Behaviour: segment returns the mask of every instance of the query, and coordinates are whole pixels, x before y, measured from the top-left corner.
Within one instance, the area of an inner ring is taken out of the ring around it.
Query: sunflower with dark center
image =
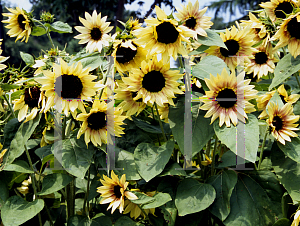
[[[25,122],[29,121],[35,118],[39,110],[39,107],[42,107],[40,112],[42,112],[45,106],[45,96],[43,92],[41,92],[39,87],[35,86],[31,87],[24,90],[24,94],[22,95],[21,95],[20,99],[14,100],[14,111],[20,110],[19,111],[18,116],[18,120],[21,121],[26,118]],[[30,110],[30,114],[27,115],[28,110]]]
[[[290,16],[286,19],[284,21],[281,25],[279,30],[276,33],[271,39],[271,41],[273,41],[279,39],[279,41],[275,47],[275,49],[277,49],[285,46],[288,45],[288,49],[292,56],[295,58],[299,55],[300,55],[300,12]]]
[[[224,67],[221,75],[217,74],[217,78],[210,74],[210,79],[205,78],[205,81],[210,91],[205,91],[206,95],[199,99],[205,104],[200,107],[201,110],[208,110],[204,117],[212,117],[211,122],[212,124],[215,120],[215,119],[219,118],[219,125],[220,127],[225,123],[227,127],[231,126],[230,120],[235,127],[239,120],[245,123],[245,118],[248,118],[246,113],[250,113],[255,111],[254,105],[253,105],[248,101],[255,98],[258,91],[254,90],[254,85],[249,85],[251,79],[243,80],[243,74],[241,73],[236,77],[233,72],[230,76]]]
[[[114,53],[113,51],[112,56],[114,56],[114,64],[116,68],[119,73],[123,73],[132,69],[130,68],[139,68],[142,61],[146,59],[147,52],[141,47],[136,44],[135,45],[135,40],[128,40],[124,42],[120,40],[116,40],[114,44],[115,48]]]
[[[155,101],[159,106],[163,107],[164,103],[168,103],[174,106],[172,98],[176,98],[174,94],[182,94],[183,92],[178,89],[179,83],[176,83],[178,79],[182,78],[183,74],[179,74],[179,71],[175,70],[170,70],[170,64],[165,64],[161,61],[157,61],[156,56],[152,60],[146,61],[142,61],[140,69],[132,69],[129,77],[123,77],[122,79],[127,86],[128,84],[128,90],[132,92],[137,92],[136,97],[132,100],[138,100],[142,98],[144,103],[149,104],[154,104]]]
[[[90,13],[85,12],[85,17],[86,19],[79,17],[80,22],[85,26],[75,26],[75,29],[82,34],[80,34],[74,37],[76,39],[80,39],[79,44],[83,44],[88,43],[86,49],[86,51],[92,52],[96,51],[101,52],[104,45],[105,46],[109,46],[109,41],[112,41],[111,37],[106,33],[109,33],[113,28],[114,27],[110,27],[110,22],[106,22],[107,16],[101,18],[101,13],[97,14],[96,10],[94,10],[91,17]]]
[[[197,34],[201,36],[203,36],[207,37],[207,34],[205,30],[210,28],[213,24],[214,23],[210,21],[212,17],[203,16],[207,10],[208,7],[203,8],[205,9],[199,10],[199,4],[198,0],[197,0],[193,6],[190,0],[185,8],[182,4],[182,10],[177,7],[175,7],[178,12],[179,13],[175,13],[175,16],[181,21],[185,21],[183,25],[192,30],[196,31],[196,32],[193,38],[197,40]]]
[[[277,140],[284,145],[285,145],[285,141],[287,141],[291,142],[290,136],[291,137],[295,137],[299,136],[292,130],[300,130],[297,128],[298,124],[293,124],[295,123],[299,120],[300,116],[296,115],[294,115],[292,106],[290,103],[286,103],[282,108],[279,108],[277,104],[276,105],[272,102],[268,107],[269,118],[266,121],[271,128],[272,134],[275,138]]]
[[[110,203],[110,204],[107,209],[108,211],[111,207],[112,208],[111,213],[113,213],[118,207],[121,214],[124,210],[124,204],[125,198],[129,199],[130,200],[135,200],[139,198],[136,195],[129,191],[126,191],[129,182],[126,182],[126,175],[124,174],[122,175],[120,181],[117,175],[112,171],[111,172],[111,178],[107,177],[108,176],[102,175],[104,180],[100,179],[100,180],[103,185],[97,188],[97,192],[101,194],[102,200],[101,198],[100,204],[103,204]]]
[[[231,27],[233,28],[229,31],[227,28],[225,33],[219,33],[227,49],[223,48],[224,47],[212,46],[204,51],[210,55],[214,55],[224,60],[225,62],[231,70],[234,70],[237,65],[241,63],[241,59],[245,62],[249,62],[248,56],[253,54],[252,53],[256,50],[250,46],[254,45],[253,41],[255,34],[250,32],[250,26],[246,27],[241,30],[239,30],[234,26]],[[242,57],[236,57],[238,56],[244,56]]]
[[[125,124],[123,122],[126,117],[121,115],[123,111],[119,107],[115,109],[112,104],[107,105],[105,101],[94,100],[92,108],[89,113],[82,113],[78,115],[76,119],[83,122],[83,123],[77,134],[77,138],[78,140],[83,133],[84,135],[85,142],[87,146],[90,141],[96,146],[98,145],[101,146],[103,142],[105,145],[106,143],[113,144],[111,137],[112,134],[121,138],[121,134],[125,134],[123,133],[124,128],[120,126]]]
[[[297,4],[292,0],[272,0],[269,2],[265,2],[260,4],[261,7],[264,8],[267,14],[273,22],[278,18],[281,19],[285,19],[286,17],[286,15],[293,13],[293,9],[296,8],[297,8]]]
[[[32,27],[31,29],[30,23],[31,23],[27,15],[25,10],[21,9],[17,6],[16,9],[8,8],[6,9],[11,13],[3,13],[3,17],[4,16],[10,17],[6,20],[1,21],[4,23],[10,23],[5,27],[9,29],[10,29],[7,34],[11,37],[17,37],[16,41],[22,38],[21,42],[25,40],[26,44],[31,33]]]
[[[53,71],[43,70],[44,77],[35,78],[36,81],[43,85],[42,86],[41,90],[45,91],[45,94],[48,99],[46,104],[45,111],[48,111],[53,105],[59,101],[62,101],[62,110],[67,117],[70,111],[75,119],[76,118],[77,112],[78,107],[82,112],[86,112],[83,104],[83,100],[87,100],[96,94],[96,91],[104,86],[99,83],[93,82],[97,77],[89,74],[89,68],[83,69],[81,62],[69,66],[64,60],[60,59],[60,64],[53,64]]]
[[[195,37],[195,31],[191,30],[185,26],[182,25],[178,26],[178,22],[173,19],[168,19],[164,11],[157,6],[155,6],[156,13],[158,19],[153,18],[149,19],[145,19],[146,24],[147,22],[147,27],[138,29],[132,32],[138,39],[134,42],[139,45],[145,45],[145,49],[148,53],[147,57],[149,58],[153,57],[153,55],[161,53],[162,55],[163,62],[166,63],[169,61],[169,57],[172,56],[176,61],[177,57],[177,54],[187,55],[186,49],[181,42],[190,42],[186,37]]]

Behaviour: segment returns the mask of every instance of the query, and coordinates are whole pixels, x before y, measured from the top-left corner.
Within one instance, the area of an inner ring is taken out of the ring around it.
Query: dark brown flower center
[[[236,55],[239,50],[239,44],[236,40],[230,39],[225,42],[225,44],[228,50],[225,50],[227,49],[221,47],[220,49],[220,53],[225,57],[233,56]]]
[[[174,25],[169,22],[164,22],[156,26],[157,37],[157,41],[162,43],[167,44],[176,42],[177,39],[179,35],[179,33],[174,26]]]
[[[22,22],[26,21],[25,17],[21,14],[19,14],[17,19],[19,26],[22,30],[25,30],[25,23]]]
[[[116,55],[116,59],[118,63],[122,63],[122,64],[130,62],[132,60],[133,60],[137,53],[137,50],[133,50],[130,48],[123,47],[119,45],[118,49],[117,47]]]
[[[132,99],[136,97],[137,96],[137,92],[131,92],[132,96]],[[141,98],[140,97],[139,99],[134,101],[138,102],[143,102],[143,99]]]
[[[91,30],[90,35],[91,35],[91,39],[98,41],[99,40],[102,38],[102,33],[100,29],[101,28],[95,27]]]
[[[119,199],[122,197],[121,188],[119,185],[115,185],[117,186],[114,186],[114,192],[115,196]]]
[[[25,95],[24,99],[25,103],[26,104],[31,108],[38,107],[38,103],[40,96],[41,91],[40,90],[38,87],[32,87],[30,88],[26,88],[25,91],[24,95]]]
[[[220,91],[217,96],[216,99],[217,100],[220,107],[226,108],[230,108],[234,106],[236,104],[237,100],[237,96],[235,92],[232,89],[226,88],[225,89]]]
[[[280,131],[278,130],[282,129],[283,125],[283,121],[282,120],[279,116],[275,116],[273,119],[272,123],[275,128],[276,131]]]
[[[293,37],[297,39],[300,39],[300,22],[298,22],[296,17],[292,18],[288,23],[287,26],[287,30],[290,34],[292,38]]]
[[[153,70],[155,71],[151,71],[146,74],[145,75],[143,79],[142,84],[143,88],[150,92],[158,92],[162,90],[165,86],[165,79],[162,73],[159,71]]]
[[[71,99],[74,98],[80,98],[81,92],[82,94],[83,87],[82,83],[79,77],[72,75],[62,75],[58,77],[57,78],[55,84],[55,91],[59,97]],[[60,92],[61,90],[61,94]]]
[[[266,53],[264,52],[259,52],[255,54],[255,60],[256,64],[264,64],[268,61],[268,57]]]
[[[191,29],[194,29],[196,25],[196,19],[194,17],[190,17],[190,18],[186,20],[185,25],[187,27]]]
[[[293,12],[293,7],[291,3],[286,1],[284,2],[283,2],[279,4],[278,5],[275,10],[275,14],[277,18],[280,18],[285,19],[286,17],[285,13],[286,14],[289,14]]]
[[[106,127],[106,113],[104,112],[95,112],[97,113],[93,113],[88,117],[87,121],[88,123],[88,127],[93,130],[97,130],[102,129]]]

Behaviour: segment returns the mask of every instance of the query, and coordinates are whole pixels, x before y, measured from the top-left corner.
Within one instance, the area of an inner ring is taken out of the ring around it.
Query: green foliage
[[[53,173],[55,174],[50,174],[46,176],[43,180],[42,188],[38,195],[45,195],[50,194],[63,188],[71,182],[73,178],[70,176],[66,174],[65,174]]]
[[[206,31],[207,35],[207,37],[202,36],[198,35],[198,42],[204,45],[209,46],[219,46],[223,48],[227,49],[226,45],[225,45],[220,36],[220,35],[215,32],[211,30],[207,29]]]

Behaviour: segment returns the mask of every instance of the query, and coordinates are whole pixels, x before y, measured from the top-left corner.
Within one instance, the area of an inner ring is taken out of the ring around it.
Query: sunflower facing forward
[[[286,14],[290,14],[293,12],[293,8],[298,6],[297,5],[293,0],[272,0],[269,2],[265,2],[260,4],[261,7],[264,8],[267,14],[273,22],[278,18],[283,19],[287,18],[286,17]]]
[[[7,8],[7,10],[12,13],[3,13],[3,16],[6,16],[10,18],[6,20],[1,21],[4,23],[10,23],[5,27],[10,29],[7,34],[11,37],[16,37],[17,35],[16,41],[22,38],[21,43],[25,40],[26,44],[31,33],[31,30],[30,21],[27,14],[25,10],[21,9],[18,7],[15,8],[17,9]]]
[[[206,118],[212,116],[211,123],[213,123],[219,116],[219,125],[220,127],[225,123],[227,127],[230,127],[230,121],[236,126],[238,122],[238,119],[245,123],[245,118],[248,118],[246,113],[254,112],[255,110],[254,106],[247,101],[256,98],[257,91],[253,89],[254,85],[249,85],[251,79],[243,80],[243,74],[241,73],[236,78],[233,73],[229,76],[225,68],[224,68],[220,76],[218,73],[216,78],[210,74],[210,79],[205,78],[205,81],[210,91],[206,91],[206,96],[202,97],[201,100],[205,104],[200,107],[201,110],[208,110],[205,116]]]
[[[76,39],[81,39],[78,44],[83,44],[88,43],[86,49],[86,51],[92,52],[96,51],[101,52],[103,46],[107,46],[109,45],[109,41],[111,41],[111,37],[106,33],[110,32],[113,28],[114,27],[109,27],[110,23],[111,22],[106,22],[106,20],[107,16],[101,18],[101,13],[97,14],[96,10],[94,10],[91,17],[90,13],[85,12],[85,17],[86,19],[79,17],[80,22],[85,26],[75,26],[75,29],[82,34],[80,34],[74,37]]]

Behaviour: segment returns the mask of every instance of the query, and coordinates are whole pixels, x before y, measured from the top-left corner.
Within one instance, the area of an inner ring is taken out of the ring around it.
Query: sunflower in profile
[[[272,0],[269,2],[265,2],[260,4],[261,7],[264,8],[267,14],[273,22],[278,18],[282,19],[286,19],[286,13],[287,15],[292,13],[294,8],[298,7],[297,6],[297,4],[292,0]]]
[[[125,124],[123,122],[127,116],[121,116],[122,110],[118,108],[114,110],[114,106],[111,104],[106,105],[106,101],[94,100],[92,108],[88,114],[84,113],[79,114],[76,119],[83,122],[83,123],[77,134],[77,138],[78,140],[83,133],[84,135],[85,142],[87,146],[90,141],[96,146],[108,143],[113,144],[111,137],[113,135],[121,137],[120,134],[124,134],[123,130],[125,129],[120,126]],[[113,112],[113,114],[109,114],[108,112]],[[108,121],[113,123],[107,123]]]
[[[45,97],[44,92],[41,92],[39,87],[35,86],[33,87],[26,88],[23,95],[21,95],[20,99],[15,100],[14,103],[14,111],[15,111],[19,110],[18,117],[18,121],[22,121],[26,118],[25,122],[29,121],[35,118],[39,110],[39,107],[41,107],[41,113],[45,107]],[[31,110],[30,114],[27,115],[28,111],[28,109],[32,109]]]
[[[111,37],[106,33],[110,32],[113,28],[114,27],[110,27],[110,22],[106,22],[106,20],[107,16],[101,18],[101,13],[97,14],[96,10],[94,10],[91,17],[90,13],[85,12],[85,17],[86,19],[79,17],[80,22],[85,26],[75,26],[75,29],[82,34],[80,34],[74,37],[76,39],[80,39],[79,44],[83,44],[88,43],[86,49],[86,51],[92,52],[96,51],[101,52],[103,46],[109,46],[109,41],[111,41]]]
[[[254,43],[253,44],[254,34],[250,32],[250,28],[249,26],[239,30],[234,26],[231,27],[233,28],[229,31],[227,28],[225,34],[224,33],[220,33],[220,35],[227,48],[228,49],[222,48],[224,47],[212,46],[210,48],[205,51],[209,55],[214,55],[222,59],[223,59],[230,69],[230,70],[234,70],[237,65],[240,64],[241,59],[240,58],[235,56],[245,56],[241,58],[246,61],[244,62],[249,62],[249,58],[246,56],[252,55],[253,51],[255,51],[255,49],[251,47]]]
[[[288,45],[288,49],[292,56],[295,58],[299,55],[300,55],[300,35],[299,31],[300,27],[300,12],[290,16],[286,19],[284,21],[281,25],[279,30],[276,33],[271,39],[273,41],[279,39],[279,41],[275,47],[277,49],[284,46]]]
[[[1,21],[4,23],[8,23],[8,25],[4,27],[10,29],[7,34],[11,37],[16,37],[17,35],[16,41],[22,38],[21,43],[25,40],[26,44],[31,33],[32,28],[31,27],[31,23],[28,16],[26,11],[17,7],[15,8],[17,9],[7,8],[7,10],[11,13],[3,13],[3,17],[4,16],[10,17],[6,20]]]
[[[290,103],[286,103],[283,107],[279,109],[278,106],[273,103],[269,103],[271,104],[268,107],[269,117],[266,121],[271,128],[272,134],[275,138],[277,140],[284,145],[285,145],[285,141],[291,141],[290,137],[297,137],[298,135],[294,132],[291,130],[300,130],[297,128],[298,124],[293,124],[295,123],[299,120],[300,116],[297,115],[297,116],[293,114],[293,108],[291,104]]]
[[[89,68],[83,69],[81,62],[78,62],[75,66],[73,63],[70,67],[63,59],[60,59],[60,64],[53,64],[53,72],[47,70],[43,70],[44,77],[35,78],[36,81],[43,85],[42,86],[41,90],[47,91],[44,93],[48,99],[44,110],[46,112],[58,101],[62,98],[62,110],[67,117],[70,111],[75,119],[76,117],[78,107],[82,112],[86,112],[82,101],[88,99],[95,95],[98,89],[104,86],[92,81],[98,77],[89,74]]]
[[[164,103],[168,103],[174,106],[172,98],[176,98],[174,94],[182,94],[184,93],[180,90],[178,88],[179,83],[176,83],[178,79],[182,78],[183,74],[179,74],[179,71],[175,70],[170,70],[170,64],[165,64],[161,61],[157,61],[156,56],[152,60],[146,61],[142,61],[140,69],[132,69],[129,77],[122,77],[123,82],[128,85],[128,90],[133,92],[137,92],[136,97],[132,100],[138,100],[142,98],[144,103],[148,104],[154,104],[154,102],[163,107]]]
[[[164,104],[164,107],[162,107],[158,105],[158,109],[159,113],[161,119],[165,121],[167,123],[169,123],[168,119],[169,109],[169,104]]]
[[[225,123],[227,127],[230,127],[230,121],[236,126],[239,120],[245,123],[245,118],[248,118],[246,113],[250,113],[255,111],[254,106],[250,103],[248,101],[255,98],[258,91],[253,90],[254,85],[249,85],[251,79],[243,80],[243,74],[241,73],[236,77],[233,73],[229,76],[225,68],[224,68],[221,75],[217,74],[217,78],[210,74],[210,79],[205,78],[205,81],[210,91],[205,91],[207,94],[199,99],[205,104],[200,107],[201,110],[208,110],[204,117],[208,118],[208,117],[212,116],[211,123],[213,123],[219,116],[219,125],[220,127]]]
[[[1,55],[3,51],[0,47],[0,69],[1,70],[2,70],[6,68],[7,66],[3,64],[1,64],[2,63],[6,61],[9,57],[7,57],[1,56]],[[2,43],[3,39],[0,39],[0,45],[1,47]]]
[[[134,42],[139,45],[145,45],[145,48],[148,52],[148,56],[150,59],[153,55],[161,53],[162,54],[162,58],[165,64],[169,60],[169,56],[172,56],[176,61],[177,57],[177,54],[187,55],[185,48],[181,42],[190,42],[186,37],[195,37],[195,32],[182,25],[178,26],[178,22],[173,19],[168,19],[164,11],[157,6],[155,6],[156,13],[158,19],[153,18],[149,19],[144,19],[148,26],[145,28],[141,28],[136,30],[132,32],[138,39]]]
[[[178,12],[179,13],[175,13],[175,15],[180,21],[184,21],[183,25],[187,27],[192,30],[196,31],[194,38],[195,39],[197,39],[197,33],[201,36],[207,36],[207,34],[205,30],[210,28],[213,24],[214,23],[210,21],[212,17],[203,16],[207,10],[208,7],[203,8],[205,9],[199,10],[199,4],[198,0],[197,0],[193,6],[190,0],[185,8],[182,4],[182,9],[175,7]]]
[[[134,200],[139,198],[136,195],[129,191],[126,191],[127,185],[128,187],[129,182],[126,182],[126,176],[124,173],[119,181],[119,179],[117,175],[112,171],[111,172],[111,177],[113,178],[106,177],[108,176],[103,175],[104,180],[100,179],[100,180],[103,185],[97,188],[97,192],[101,194],[102,198],[99,204],[103,204],[110,203],[110,204],[107,209],[108,211],[111,207],[112,208],[111,213],[112,213],[117,209],[115,208],[119,208],[119,212],[122,213],[124,209],[124,201],[125,197],[129,199],[130,200]]]
[[[114,65],[115,65],[118,72],[123,73],[126,71],[130,71],[131,68],[139,68],[142,61],[146,59],[147,52],[141,47],[135,44],[133,40],[128,40],[124,42],[120,40],[116,40],[114,44],[115,48],[114,53],[113,51],[112,56],[114,56]]]

